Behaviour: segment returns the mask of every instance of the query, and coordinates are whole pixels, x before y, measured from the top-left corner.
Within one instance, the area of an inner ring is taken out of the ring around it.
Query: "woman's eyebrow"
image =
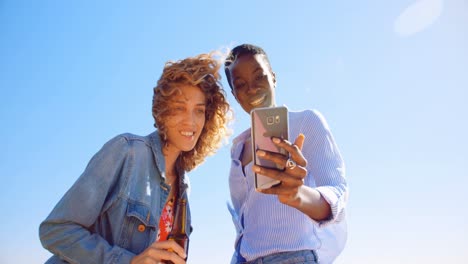
[[[263,72],[263,69],[261,67],[257,67],[253,72],[253,74],[254,74],[260,71]]]
[[[186,99],[188,100],[182,100],[181,99],[173,101],[173,103],[178,104],[184,104],[184,105],[190,100]],[[202,101],[199,102],[195,104],[198,106],[206,106],[206,102]]]

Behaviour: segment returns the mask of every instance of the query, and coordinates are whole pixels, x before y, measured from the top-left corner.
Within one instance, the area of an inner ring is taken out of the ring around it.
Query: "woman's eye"
[[[256,78],[257,81],[264,79],[266,76],[267,75],[262,74],[261,75],[257,75]]]
[[[197,113],[201,114],[205,114],[205,109],[197,109]]]
[[[245,87],[246,83],[244,82],[239,82],[234,86],[238,89],[242,89],[241,88]]]

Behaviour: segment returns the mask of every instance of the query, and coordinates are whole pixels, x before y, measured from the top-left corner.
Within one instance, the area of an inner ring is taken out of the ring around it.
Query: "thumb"
[[[301,151],[305,140],[305,138],[304,134],[300,133],[296,139],[294,143],[297,147],[298,145],[298,147]]]

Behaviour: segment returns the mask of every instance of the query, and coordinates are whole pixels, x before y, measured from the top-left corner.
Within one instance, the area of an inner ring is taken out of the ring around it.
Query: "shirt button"
[[[143,224],[140,224],[138,227],[138,231],[140,232],[144,232],[146,228]]]

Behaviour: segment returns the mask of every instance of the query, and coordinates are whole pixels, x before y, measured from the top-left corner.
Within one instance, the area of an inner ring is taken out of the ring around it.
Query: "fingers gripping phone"
[[[273,137],[283,138],[288,140],[288,111],[286,106],[282,106],[278,107],[255,108],[251,112],[251,131],[253,159],[255,165],[283,170],[283,166],[278,165],[274,162],[259,158],[256,155],[256,150],[260,149],[267,151],[280,153],[287,156],[287,152],[283,149],[276,146],[271,139]],[[280,183],[280,181],[257,173],[255,173],[255,185],[256,189],[267,189],[275,185]]]

